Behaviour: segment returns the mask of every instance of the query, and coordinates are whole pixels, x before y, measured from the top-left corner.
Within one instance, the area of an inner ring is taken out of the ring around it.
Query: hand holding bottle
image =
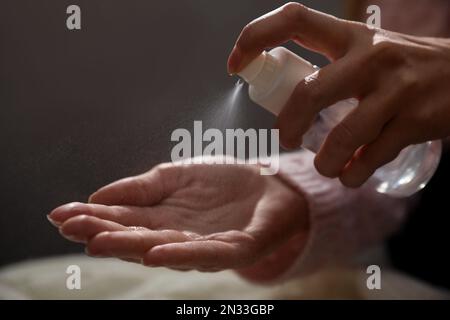
[[[252,22],[243,29],[229,58],[228,67],[230,73],[238,73],[264,50],[292,40],[302,46],[325,55],[332,63],[301,81],[279,115],[277,125],[280,129],[281,143],[288,148],[299,147],[302,143],[302,137],[308,130],[318,113],[323,109],[339,101],[351,98],[360,99],[359,107],[350,112],[330,133],[317,154],[315,164],[320,173],[329,177],[339,177],[344,184],[351,187],[360,186],[380,167],[396,158],[400,151],[409,145],[447,137],[450,133],[450,57],[450,39],[415,37],[371,28],[363,24],[342,20],[307,8],[297,3],[290,3]]]

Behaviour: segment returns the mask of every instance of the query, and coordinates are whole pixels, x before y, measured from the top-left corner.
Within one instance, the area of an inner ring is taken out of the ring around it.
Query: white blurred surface
[[[95,259],[80,255],[69,255],[26,262],[8,266],[0,271],[0,299],[7,299],[446,299],[450,298],[447,293],[392,271],[382,269],[382,289],[371,291],[366,288],[367,277],[362,268],[356,269],[325,271],[303,279],[294,279],[285,283],[268,286],[257,285],[246,282],[230,271],[215,273],[180,272],[159,268],[153,269],[134,264],[112,259]],[[66,285],[66,270],[69,265],[78,265],[81,269],[81,290],[67,290]]]

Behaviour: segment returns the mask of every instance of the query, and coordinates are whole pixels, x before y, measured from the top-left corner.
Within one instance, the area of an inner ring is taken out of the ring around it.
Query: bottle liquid
[[[264,52],[253,61],[242,71],[238,75],[249,84],[249,95],[252,100],[272,113],[278,116],[299,82],[319,69],[315,66],[283,47],[278,47],[268,52]],[[412,145],[404,149],[395,160],[380,168],[376,171],[369,181],[377,191],[395,197],[409,197],[425,187],[437,169],[442,154],[442,141],[431,141],[417,145]],[[317,153],[328,134],[348,113],[358,106],[358,100],[348,98],[320,111],[309,131],[303,137],[303,147],[313,152]]]

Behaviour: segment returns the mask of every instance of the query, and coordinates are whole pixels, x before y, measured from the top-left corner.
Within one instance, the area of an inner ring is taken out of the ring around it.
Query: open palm
[[[121,180],[102,188],[91,196],[88,204],[74,203],[59,207],[49,215],[49,219],[59,228],[62,235],[73,241],[85,243],[87,253],[94,256],[113,257],[139,262],[151,266],[163,266],[179,269],[195,269],[205,271],[213,271],[231,268],[244,268],[254,265],[262,258],[267,256],[307,228],[307,218],[305,201],[299,193],[291,189],[275,176],[260,176],[259,167],[246,165],[172,164],[163,164],[142,175]]]

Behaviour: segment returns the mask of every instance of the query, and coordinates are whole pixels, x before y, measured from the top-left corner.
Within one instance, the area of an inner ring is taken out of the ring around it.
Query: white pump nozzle
[[[267,55],[267,52],[264,52],[256,58],[241,71],[241,72],[237,74],[242,78],[248,83],[251,84],[258,76],[261,72],[264,67]]]

